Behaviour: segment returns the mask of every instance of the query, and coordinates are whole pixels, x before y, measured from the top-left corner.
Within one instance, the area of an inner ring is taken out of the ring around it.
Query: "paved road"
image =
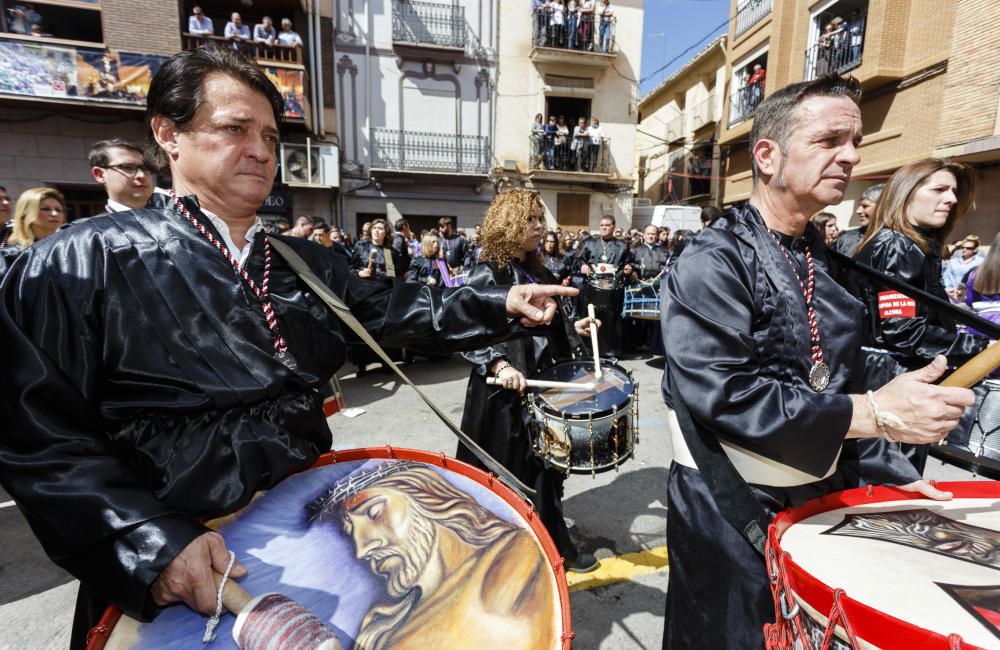
[[[667,574],[663,557],[665,542],[665,484],[671,454],[664,424],[666,409],[658,395],[663,361],[648,359],[622,362],[636,374],[641,387],[640,420],[641,441],[636,456],[617,473],[572,477],[566,484],[565,506],[568,516],[576,521],[573,531],[581,547],[594,551],[602,559],[615,557],[600,574],[575,579],[571,598],[577,649],[623,650],[660,648]],[[76,589],[74,580],[46,559],[18,510],[13,507],[0,507],[0,644],[0,648],[22,650],[66,648]],[[455,453],[455,441],[450,433],[410,389],[385,373],[371,372],[362,378],[347,374],[342,382],[348,405],[365,409],[367,413],[351,419],[337,414],[330,419],[336,449],[386,445]],[[412,379],[458,421],[461,415],[469,366],[456,359],[439,363],[423,362],[405,366]],[[934,464],[928,471],[929,477],[954,480],[966,479],[968,474]],[[10,498],[0,490],[0,505]]]

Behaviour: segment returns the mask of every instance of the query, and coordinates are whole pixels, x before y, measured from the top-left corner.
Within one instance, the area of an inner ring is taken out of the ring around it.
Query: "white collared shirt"
[[[109,198],[107,201],[105,208],[105,211],[110,213],[117,212],[125,212],[133,209],[121,203],[115,201]]]
[[[241,268],[251,252],[254,238],[257,233],[263,229],[263,223],[259,216],[255,215],[254,223],[249,227],[245,235],[246,244],[241,248],[237,247],[232,238],[228,225],[219,217],[213,213],[201,207],[201,212],[207,216],[222,238],[222,242],[230,252],[236,257]],[[169,196],[169,192],[160,188],[156,188],[155,191]]]

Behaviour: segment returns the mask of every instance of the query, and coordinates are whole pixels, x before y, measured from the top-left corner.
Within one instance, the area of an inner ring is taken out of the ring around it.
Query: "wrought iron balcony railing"
[[[609,54],[616,52],[615,36],[616,18],[611,16],[571,13],[546,6],[535,10],[532,17],[533,29],[533,41],[534,46]]]
[[[594,142],[594,138],[588,137],[578,138],[575,143],[573,137],[538,133],[531,133],[530,138],[530,150],[529,169],[581,173],[610,174],[610,142],[608,138],[600,138],[598,142]]]
[[[455,135],[447,134],[396,130],[383,128],[372,128],[373,168],[403,171],[421,171],[445,173],[486,175],[490,168],[489,138],[485,136]]]
[[[748,119],[752,116],[756,108],[764,98],[764,81],[759,81],[739,89],[731,94],[730,101],[728,126],[731,127],[738,123]]]
[[[264,63],[275,62],[303,65],[304,59],[301,46],[286,46],[278,44],[268,45],[264,43],[249,41],[243,41],[237,42],[220,36],[208,35],[198,35],[187,33],[182,33],[183,46],[185,50],[190,50],[202,48],[209,49],[220,47],[234,48],[243,54]]]
[[[465,16],[464,7],[453,4],[447,4],[406,0],[394,0],[392,4],[393,10],[393,41],[452,48],[464,48],[466,43]]]
[[[738,38],[771,13],[772,7],[772,0],[742,0],[738,5],[736,18],[735,33],[735,37]]]
[[[854,21],[847,22],[837,31],[822,35],[817,43],[806,50],[804,78],[808,80],[814,79],[828,73],[842,74],[861,65],[865,35],[866,17],[861,17]]]

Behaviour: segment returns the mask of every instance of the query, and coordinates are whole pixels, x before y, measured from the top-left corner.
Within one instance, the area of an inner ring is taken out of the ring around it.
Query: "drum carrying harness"
[[[523,484],[514,475],[479,446],[466,434],[418,387],[401,371],[352,313],[347,305],[315,274],[304,260],[288,245],[276,238],[268,236],[272,248],[282,257],[305,284],[310,287],[345,324],[356,334],[424,401],[446,426],[481,462],[501,479],[524,500],[528,501],[527,495],[534,496],[535,491]]]

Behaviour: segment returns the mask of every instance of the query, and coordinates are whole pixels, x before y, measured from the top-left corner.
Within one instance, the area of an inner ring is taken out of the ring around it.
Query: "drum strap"
[[[452,432],[481,462],[501,479],[524,500],[528,501],[527,495],[534,496],[535,491],[523,484],[508,470],[479,446],[466,434],[418,387],[403,373],[351,312],[348,306],[324,283],[318,278],[305,261],[286,244],[275,238],[268,237],[272,247],[289,265],[305,284],[309,286],[345,324],[367,344],[406,384],[410,386]]]
[[[764,556],[767,530],[769,523],[767,514],[748,485],[739,474],[726,454],[717,438],[697,427],[681,397],[672,374],[668,372],[670,393],[681,433],[704,481],[721,515],[731,525],[744,537],[757,552]]]
[[[945,314],[956,322],[975,329],[994,339],[1000,339],[1000,325],[984,318],[968,310],[952,304],[948,301],[861,263],[836,251],[828,249],[827,254],[831,259],[853,271],[859,273],[891,288],[901,292],[914,299],[918,299],[929,308],[941,314]]]

